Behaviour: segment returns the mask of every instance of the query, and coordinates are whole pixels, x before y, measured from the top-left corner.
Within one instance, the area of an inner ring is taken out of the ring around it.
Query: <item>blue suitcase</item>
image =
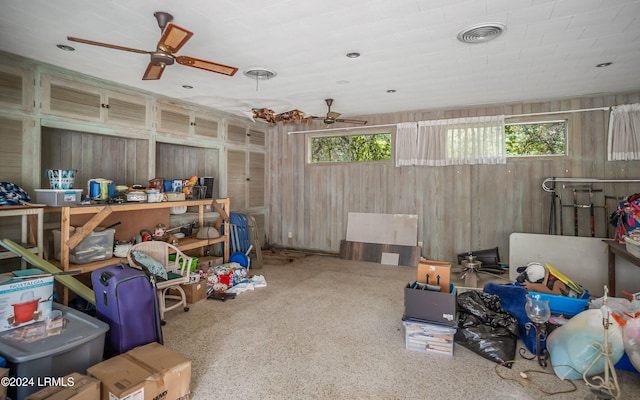
[[[125,352],[135,347],[153,342],[163,343],[155,281],[142,271],[123,264],[117,264],[98,269],[92,272],[91,278],[96,300],[96,314],[97,318],[108,324],[110,328],[105,337],[105,359]]]

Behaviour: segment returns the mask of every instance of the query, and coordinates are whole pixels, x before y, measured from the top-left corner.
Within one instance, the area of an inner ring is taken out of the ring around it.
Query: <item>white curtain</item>
[[[398,124],[396,146],[396,166],[411,165],[441,166],[448,165],[477,164],[506,164],[506,143],[504,129],[504,116],[483,116],[442,120],[422,121],[418,122],[417,133],[409,132],[409,125],[406,131]],[[403,132],[399,141],[398,135],[401,131]],[[399,154],[403,156],[402,160],[398,158]]]
[[[640,160],[640,103],[635,104],[615,106],[612,109],[610,116],[608,138],[608,161],[625,160]]]
[[[396,131],[395,156],[395,167],[415,165],[416,158],[417,134],[417,122],[404,122],[397,124]]]

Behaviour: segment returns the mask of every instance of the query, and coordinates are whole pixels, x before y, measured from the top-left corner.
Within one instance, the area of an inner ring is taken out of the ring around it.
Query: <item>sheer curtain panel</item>
[[[608,161],[629,160],[636,160],[640,159],[640,103],[634,104],[613,106],[610,115],[608,138]]]
[[[442,166],[449,165],[478,164],[506,164],[506,145],[504,127],[504,115],[499,116],[487,116],[425,121],[418,122],[417,140],[415,146],[412,150],[412,165]]]
[[[417,122],[404,122],[396,124],[395,163],[396,167],[405,166],[416,165],[417,157],[416,147],[418,142],[417,131]]]

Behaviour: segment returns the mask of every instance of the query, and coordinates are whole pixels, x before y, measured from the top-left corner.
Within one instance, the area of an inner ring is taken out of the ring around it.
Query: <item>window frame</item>
[[[305,140],[305,163],[309,166],[330,166],[350,164],[380,164],[389,163],[393,165],[395,162],[395,142],[396,124],[387,126],[348,128],[337,128],[329,130],[326,132],[320,132],[307,134]],[[326,161],[316,162],[312,161],[312,146],[314,138],[325,137],[348,136],[373,135],[376,134],[386,134],[390,135],[390,158],[386,160],[375,160],[359,161],[355,160],[345,161],[334,161],[336,162]]]
[[[570,157],[570,134],[571,130],[570,121],[570,115],[566,112],[561,114],[554,114],[547,117],[540,115],[524,117],[511,117],[505,116],[505,142],[507,137],[506,128],[509,125],[528,125],[549,123],[564,122],[566,126],[565,147],[565,154],[527,155],[513,155],[507,154],[507,159],[529,159],[542,160],[556,159],[560,157]]]

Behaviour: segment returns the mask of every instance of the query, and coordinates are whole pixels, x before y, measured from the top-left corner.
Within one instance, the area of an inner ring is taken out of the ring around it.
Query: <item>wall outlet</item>
[[[293,236],[292,232],[288,232],[288,237],[290,240]]]
[[[418,241],[417,243],[418,247],[422,247],[421,248],[423,247],[423,243],[422,241]]]

